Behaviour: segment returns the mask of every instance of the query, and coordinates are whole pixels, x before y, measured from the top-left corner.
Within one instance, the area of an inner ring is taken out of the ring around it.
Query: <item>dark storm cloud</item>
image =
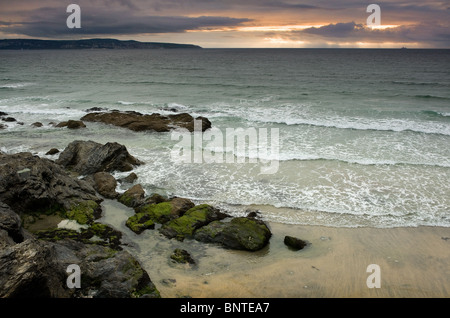
[[[34,0],[0,1],[0,30],[0,34],[12,37],[28,36],[43,38],[57,38],[104,35],[132,35],[167,33],[180,33],[190,30],[202,30],[228,28],[239,26],[277,26],[303,24],[325,26],[276,34],[281,38],[313,42],[317,40],[350,42],[355,41],[378,42],[422,42],[429,46],[449,47],[450,13],[448,0],[425,1],[421,0],[342,0],[338,1],[320,0],[141,0],[75,0],[66,2],[58,0]],[[396,29],[373,30],[365,26],[367,16],[366,7],[372,3],[378,3],[381,8],[381,23],[399,25]],[[67,14],[66,7],[71,1],[81,6],[81,29],[68,29],[66,25]],[[235,37],[250,38],[249,34],[235,32]],[[257,39],[259,34],[251,34]],[[210,37],[216,36],[212,32]]]
[[[173,33],[184,32],[188,30],[195,30],[222,27],[228,27],[240,25],[241,23],[250,21],[250,19],[241,19],[217,16],[202,16],[198,17],[137,15],[132,11],[113,11],[108,9],[88,8],[90,9],[81,8],[81,29],[69,29],[66,24],[66,20],[70,13],[66,13],[65,8],[49,8],[47,7],[36,10],[24,21],[16,23],[6,22],[0,22],[0,26],[9,26],[2,31],[10,33],[19,34],[35,37],[60,37],[69,36],[74,34],[81,35],[123,35],[153,33]]]
[[[393,42],[416,43],[418,42],[427,43],[431,46],[442,47],[450,47],[450,31],[448,27],[439,24],[433,23],[409,25],[383,29],[373,29],[369,28],[363,24],[358,24],[354,22],[342,23],[331,24],[320,27],[313,27],[298,31],[294,31],[289,34],[289,39],[294,40],[320,38],[327,40],[338,39],[341,41],[352,42],[362,41],[367,42]]]

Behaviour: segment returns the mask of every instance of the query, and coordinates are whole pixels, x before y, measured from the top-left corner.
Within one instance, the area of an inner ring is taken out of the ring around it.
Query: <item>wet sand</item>
[[[392,298],[450,298],[450,228],[434,227],[399,228],[382,229],[374,228],[339,228],[316,226],[288,225],[277,223],[269,223],[273,235],[268,246],[257,252],[251,252],[227,250],[217,246],[189,240],[182,242],[167,239],[154,230],[148,230],[138,236],[124,227],[125,219],[134,212],[124,209],[112,201],[105,205],[107,216],[102,219],[123,231],[130,245],[127,249],[139,259],[164,298],[172,298],[189,296],[195,298]],[[187,250],[197,262],[195,266],[176,264],[170,261],[170,255],[174,248],[182,248]],[[307,247],[299,251],[293,251],[283,244],[284,235],[291,235],[310,242]],[[377,264],[380,269],[380,288],[368,288],[367,281],[372,272],[367,272],[367,267],[371,264]]]

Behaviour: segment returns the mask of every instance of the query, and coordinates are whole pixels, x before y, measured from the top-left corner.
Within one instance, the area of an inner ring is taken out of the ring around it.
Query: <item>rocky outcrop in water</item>
[[[56,161],[56,163],[71,171],[75,172],[81,175],[87,175],[97,173],[95,172],[131,171],[134,167],[142,164],[143,163],[131,155],[130,155],[125,146],[114,142],[110,142],[103,145],[93,141],[74,141],[67,146]]]
[[[204,131],[207,129],[211,128],[211,123],[206,117],[199,117],[195,118],[186,113],[175,114],[166,116],[155,113],[150,115],[146,114],[142,114],[134,111],[127,111],[123,112],[114,110],[110,112],[91,112],[81,118],[82,121],[95,122],[100,122],[129,129],[135,131],[145,131],[168,132],[177,127],[186,129],[193,133],[194,129],[194,119],[201,121],[201,130]]]
[[[73,129],[86,128],[86,126],[82,121],[74,120],[70,120],[62,122],[61,122],[54,127],[61,128],[66,127],[70,129]]]

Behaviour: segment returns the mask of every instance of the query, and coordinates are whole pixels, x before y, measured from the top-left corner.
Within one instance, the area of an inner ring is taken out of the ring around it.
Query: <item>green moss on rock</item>
[[[59,228],[36,231],[34,234],[40,239],[55,242],[64,239],[70,239],[87,244],[94,244],[108,247],[114,250],[121,250],[120,244],[121,244],[122,233],[105,224],[97,223],[93,223],[90,227],[81,229],[80,231],[69,229]],[[98,238],[95,240],[92,238]]]
[[[194,207],[190,209],[182,216],[178,218],[172,220],[163,225],[164,226],[160,229],[161,233],[170,238],[175,238],[182,241],[185,237],[192,237],[195,231],[199,228],[213,221],[225,218],[227,215],[222,213],[218,210],[211,206],[207,204],[203,204]]]
[[[170,256],[170,258],[174,261],[178,263],[184,264],[186,263],[191,264],[195,264],[195,261],[191,256],[186,250],[177,248],[174,251]]]
[[[255,251],[260,249],[267,245],[271,236],[271,233],[265,222],[251,218],[241,217],[237,218],[233,218],[230,222],[213,222],[195,232],[194,238],[199,241],[210,243],[218,243],[227,248],[242,250]]]
[[[148,213],[142,212],[144,213],[138,213],[130,217],[126,222],[126,226],[131,229],[131,230],[137,234],[141,234],[144,230],[149,229],[154,229],[155,225],[154,221],[153,221]]]
[[[73,205],[66,213],[67,218],[74,220],[81,224],[91,224],[97,216],[100,206],[96,202],[91,200],[86,200],[88,201],[83,201]]]
[[[148,217],[154,221],[155,223],[159,223],[162,224],[170,220],[172,215],[172,204],[169,202],[161,202],[163,203],[154,204],[150,204],[142,206],[136,209],[136,212],[140,213],[144,213],[148,215]]]

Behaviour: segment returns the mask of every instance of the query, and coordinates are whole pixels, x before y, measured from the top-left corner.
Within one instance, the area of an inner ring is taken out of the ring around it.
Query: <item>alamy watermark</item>
[[[69,6],[68,4],[66,11],[67,13],[71,13],[68,17],[66,21],[66,23],[67,27],[71,29],[76,28],[81,28],[81,9],[79,5],[75,4],[70,4]]]
[[[279,151],[280,145],[278,128],[261,128],[257,129],[253,127],[247,128],[225,128],[225,135],[223,131],[217,128],[210,128],[207,133],[202,132],[202,120],[194,120],[194,134],[186,129],[177,129],[172,131],[171,139],[179,141],[171,150],[171,158],[174,163],[207,163],[222,163],[241,164],[245,163],[254,164],[261,163],[260,174],[273,174],[277,173],[279,166]]]
[[[67,287],[71,289],[76,288],[81,288],[81,270],[79,265],[75,264],[71,264],[67,267],[66,272],[71,274],[67,277],[66,282]]]
[[[381,24],[381,9],[379,5],[377,4],[369,4],[366,10],[367,13],[373,13],[367,18],[366,22],[367,26],[380,26]]]
[[[379,265],[375,264],[369,264],[366,270],[367,273],[371,273],[368,277],[366,281],[366,284],[368,288],[381,288],[381,269]]]

